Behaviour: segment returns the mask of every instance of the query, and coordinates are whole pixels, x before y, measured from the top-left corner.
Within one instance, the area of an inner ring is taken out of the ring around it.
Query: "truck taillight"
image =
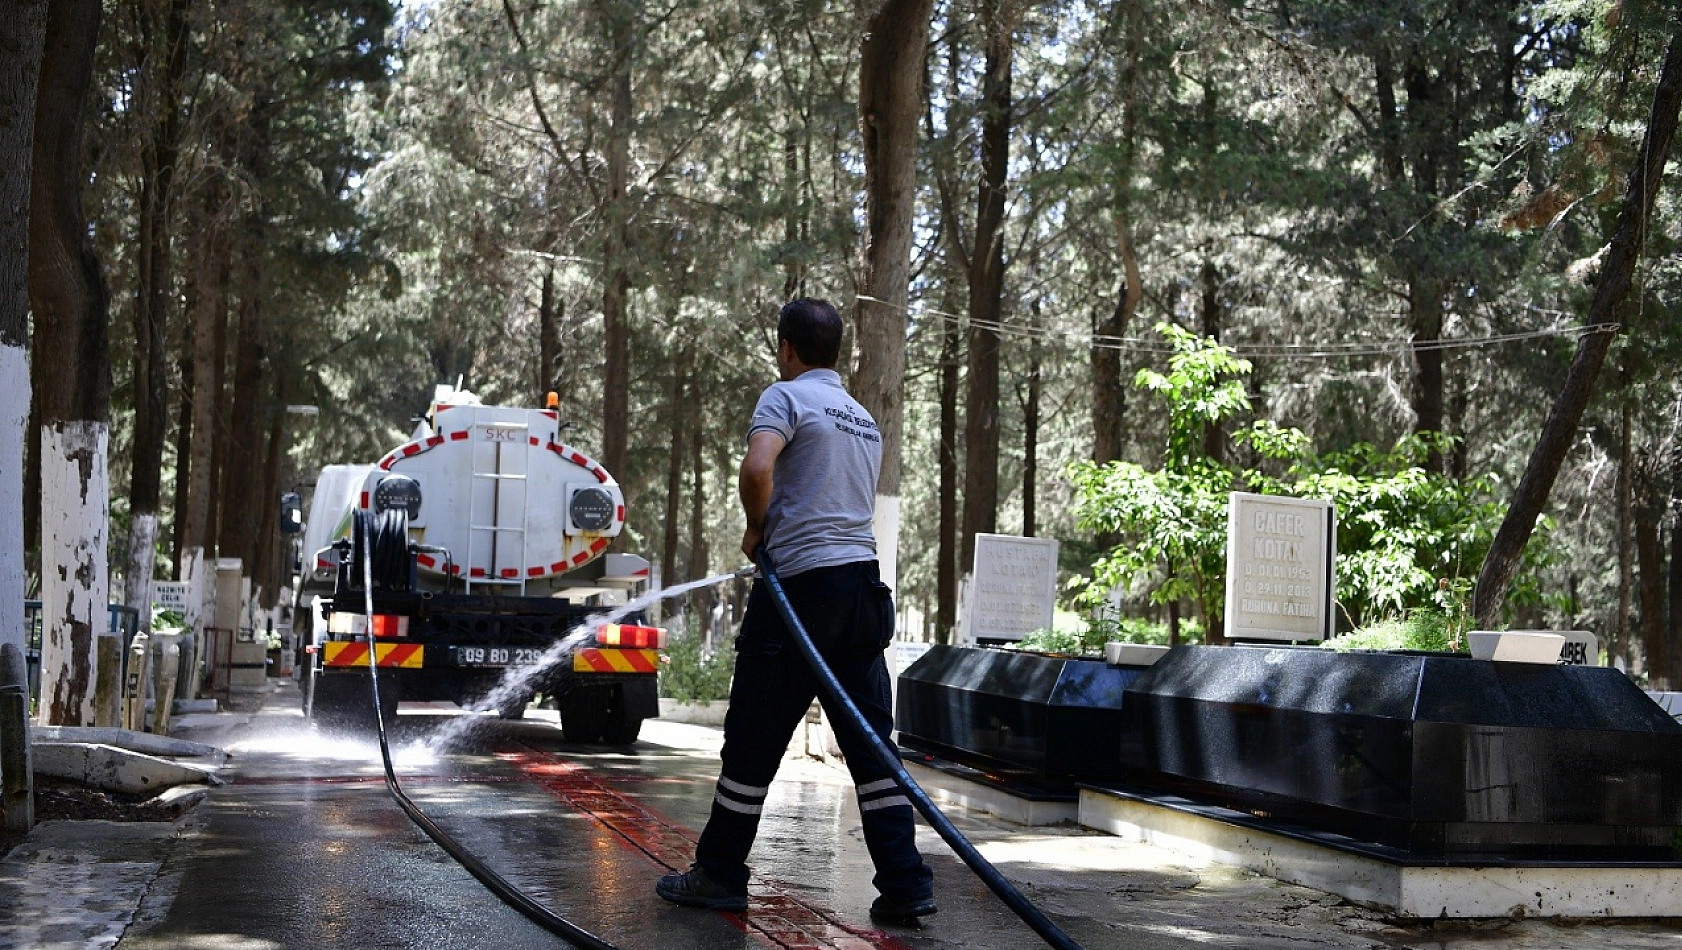
[[[666,632],[663,628],[655,627],[619,624],[604,624],[599,629],[596,636],[597,643],[605,646],[661,649],[666,646]]]
[[[367,619],[363,614],[344,612],[332,612],[328,619],[328,629],[330,633],[342,635],[364,635],[368,627]],[[375,637],[405,637],[408,632],[409,618],[405,616],[391,615],[374,615],[373,620],[373,633]]]

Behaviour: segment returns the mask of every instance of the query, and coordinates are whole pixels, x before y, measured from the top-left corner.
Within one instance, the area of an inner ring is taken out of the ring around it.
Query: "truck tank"
[[[583,452],[560,441],[561,423],[558,410],[483,405],[472,393],[441,387],[415,434],[370,466],[335,466],[323,471],[306,529],[308,541],[319,524],[331,541],[315,551],[302,592],[322,598],[307,671],[306,708],[314,718],[348,722],[371,710],[367,665],[370,642],[381,669],[382,713],[394,714],[400,700],[446,700],[468,705],[491,690],[507,668],[527,665],[617,593],[628,594],[648,581],[648,562],[639,556],[606,551],[625,523],[624,495],[610,473]],[[570,668],[547,669],[533,678],[528,692],[499,702],[498,713],[511,718],[521,715],[532,690],[557,698],[567,738],[587,742],[634,741],[642,720],[657,713],[656,675],[664,633],[656,628],[620,624],[579,649]],[[374,637],[367,637],[357,522],[377,522],[384,528],[368,557],[373,568]],[[349,490],[325,491],[359,470]]]

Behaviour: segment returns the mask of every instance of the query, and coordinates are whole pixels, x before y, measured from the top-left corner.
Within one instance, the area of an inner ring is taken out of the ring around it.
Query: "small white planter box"
[[[1162,645],[1128,643],[1115,641],[1105,643],[1105,657],[1107,662],[1112,665],[1147,667],[1153,664],[1168,652],[1170,648]]]
[[[1565,636],[1549,633],[1508,631],[1473,631],[1468,634],[1470,652],[1475,658],[1500,662],[1512,662],[1542,664],[1555,664],[1559,662],[1561,650],[1565,642]]]
[[[724,700],[699,703],[682,703],[672,698],[659,698],[660,719],[697,725],[722,726],[728,707],[728,702]]]

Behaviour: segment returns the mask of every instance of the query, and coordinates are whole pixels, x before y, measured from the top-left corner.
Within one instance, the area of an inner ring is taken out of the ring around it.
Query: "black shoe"
[[[684,906],[727,911],[745,911],[748,903],[747,895],[734,893],[714,881],[698,866],[692,866],[689,871],[669,874],[659,878],[655,890],[660,897],[670,902]]]
[[[872,920],[881,923],[904,926],[916,925],[919,918],[937,913],[938,908],[932,896],[893,899],[884,895],[878,897],[872,904],[869,914]]]

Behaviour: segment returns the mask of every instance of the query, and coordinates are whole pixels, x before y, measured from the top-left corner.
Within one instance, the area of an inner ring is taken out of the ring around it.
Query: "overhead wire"
[[[1242,343],[1229,346],[1236,356],[1247,358],[1322,360],[1390,356],[1412,352],[1467,349],[1549,338],[1574,338],[1592,334],[1621,332],[1617,324],[1606,323],[1580,326],[1560,326],[1490,335],[1419,340],[1408,339],[1313,343]],[[1061,344],[1088,349],[1108,350],[1149,355],[1171,355],[1177,352],[1172,346],[1139,338],[1087,333],[1024,325],[1000,320],[982,320],[928,308],[897,307],[913,319],[928,318],[948,324],[984,328],[1004,336]],[[890,303],[862,294],[858,299],[893,307]]]

